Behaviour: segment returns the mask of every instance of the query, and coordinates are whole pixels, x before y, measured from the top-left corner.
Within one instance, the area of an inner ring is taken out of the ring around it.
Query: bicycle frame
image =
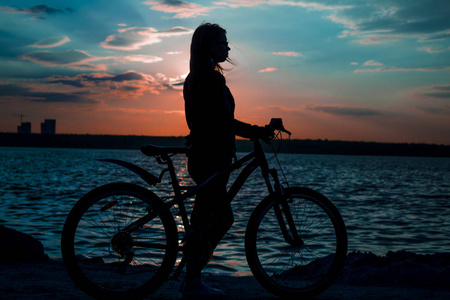
[[[131,182],[112,182],[99,186],[85,194],[73,207],[66,218],[61,237],[61,254],[69,275],[81,290],[96,298],[138,298],[145,297],[156,291],[167,279],[175,279],[179,277],[190,258],[206,258],[214,249],[206,247],[204,232],[208,232],[208,225],[198,229],[190,225],[190,214],[193,197],[211,190],[212,196],[216,193],[215,185],[230,177],[230,173],[240,169],[234,173],[226,191],[225,200],[231,202],[247,180],[253,181],[252,173],[259,168],[268,192],[263,198],[253,201],[254,209],[249,217],[244,236],[245,254],[250,269],[259,283],[276,296],[310,298],[327,289],[338,277],[344,266],[348,243],[345,224],[336,206],[322,194],[306,187],[290,186],[277,157],[277,150],[270,144],[275,153],[267,157],[260,140],[253,140],[254,150],[231,163],[228,167],[195,186],[185,183],[183,175],[177,174],[179,160],[172,157],[177,154],[189,154],[187,148],[146,145],[141,148],[143,154],[155,158],[162,167],[158,177],[135,165],[121,160],[105,159],[99,160],[122,166],[135,173],[151,186],[161,183],[164,175],[163,187],[152,193],[152,188]],[[280,166],[279,173],[269,163],[273,157]],[[274,140],[281,137],[280,128],[274,135]],[[167,192],[168,185],[172,187],[173,192]],[[262,183],[258,178],[257,185]]]
[[[179,185],[179,181],[172,161],[170,157],[177,153],[154,155],[160,164],[167,164],[168,168],[162,170],[159,178],[152,175],[143,169],[130,163],[118,160],[108,159],[100,160],[107,162],[115,163],[132,171],[139,176],[145,181],[151,185],[156,185],[162,178],[165,173],[169,172],[171,180],[171,184],[175,193],[174,198],[163,206],[153,211],[151,211],[145,216],[123,228],[122,231],[131,232],[139,228],[168,209],[177,204],[182,218],[182,222],[186,232],[190,230],[190,224],[184,204],[184,200],[194,196],[202,189],[212,181],[221,176],[239,169],[247,163],[235,180],[228,191],[227,199],[231,202],[242,187],[250,175],[260,166],[262,174],[270,196],[276,196],[274,208],[276,216],[285,240],[292,245],[300,245],[303,243],[300,238],[293,221],[288,204],[284,196],[283,188],[279,180],[276,169],[269,169],[268,163],[263,149],[258,139],[252,140],[254,146],[254,150],[243,157],[237,160],[227,168],[213,175],[205,181],[193,187],[184,187]],[[142,242],[138,245],[144,246],[164,248],[166,245],[158,245]],[[270,180],[270,175],[274,181],[273,188]],[[182,194],[181,190],[188,190]],[[286,221],[282,218],[284,213]]]

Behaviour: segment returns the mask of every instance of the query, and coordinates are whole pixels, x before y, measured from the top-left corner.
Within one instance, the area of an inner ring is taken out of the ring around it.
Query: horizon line
[[[51,134],[33,133],[28,133],[6,132],[0,131],[0,134],[12,134],[25,136],[26,135],[50,136],[61,135],[75,135],[84,136],[82,135],[91,136],[119,136],[123,137],[127,136],[134,137],[142,137],[165,138],[184,138],[184,135],[152,135],[124,134],[102,134],[82,133],[84,134],[76,133],[59,133]],[[372,141],[340,140],[336,140],[325,138],[316,138],[318,139],[306,138],[302,139],[298,138],[292,138],[287,138],[282,141],[311,141],[334,142],[362,143],[385,144],[393,144],[420,145],[429,145],[446,146],[450,146],[450,144],[444,144],[421,142],[386,142]],[[250,141],[250,139],[238,137],[236,137],[236,141]]]

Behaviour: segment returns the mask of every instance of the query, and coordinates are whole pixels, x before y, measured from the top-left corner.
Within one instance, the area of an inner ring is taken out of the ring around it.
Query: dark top
[[[268,134],[264,127],[255,126],[239,121],[234,118],[235,103],[232,95],[226,84],[225,78],[220,72],[212,70],[208,70],[200,76],[196,76],[189,74],[185,81],[183,93],[184,95],[186,120],[190,130],[189,141],[191,145],[191,151],[198,154],[211,154],[217,156],[221,155],[231,157],[235,155],[235,135],[247,138],[261,138]]]

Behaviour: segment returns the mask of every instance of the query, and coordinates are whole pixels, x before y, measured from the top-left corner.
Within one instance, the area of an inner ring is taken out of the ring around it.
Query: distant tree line
[[[450,157],[450,145],[422,144],[394,143],[360,142],[319,140],[299,140],[283,140],[282,142],[276,141],[273,146],[268,149],[268,151],[276,150],[280,149],[280,153],[326,154],[343,155],[369,155],[392,156],[418,156],[441,157]],[[147,144],[154,144],[164,146],[184,146],[184,137],[178,137],[127,136],[105,135],[86,135],[64,134],[49,135],[31,134],[0,133],[0,146],[15,147],[37,147],[70,148],[123,149],[140,149],[141,146]],[[237,150],[240,152],[250,152],[253,148],[252,142],[247,140],[237,140]]]

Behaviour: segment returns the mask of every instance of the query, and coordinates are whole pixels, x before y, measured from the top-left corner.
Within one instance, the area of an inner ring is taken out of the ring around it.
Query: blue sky
[[[182,83],[188,72],[189,46],[193,30],[203,22],[218,23],[227,30],[231,49],[230,56],[237,62],[237,66],[227,65],[227,82],[237,102],[236,118],[263,126],[273,117],[281,117],[297,139],[317,139],[450,144],[450,2],[416,0],[378,1],[327,0],[305,1],[272,0],[210,1],[25,1],[0,1],[0,58],[2,69],[0,73],[0,132],[15,132],[19,121],[18,113],[25,115],[24,121],[32,122],[32,132],[40,132],[39,123],[48,118],[57,119],[57,133],[72,133],[152,135],[184,135],[188,133],[184,118],[182,91]]]

